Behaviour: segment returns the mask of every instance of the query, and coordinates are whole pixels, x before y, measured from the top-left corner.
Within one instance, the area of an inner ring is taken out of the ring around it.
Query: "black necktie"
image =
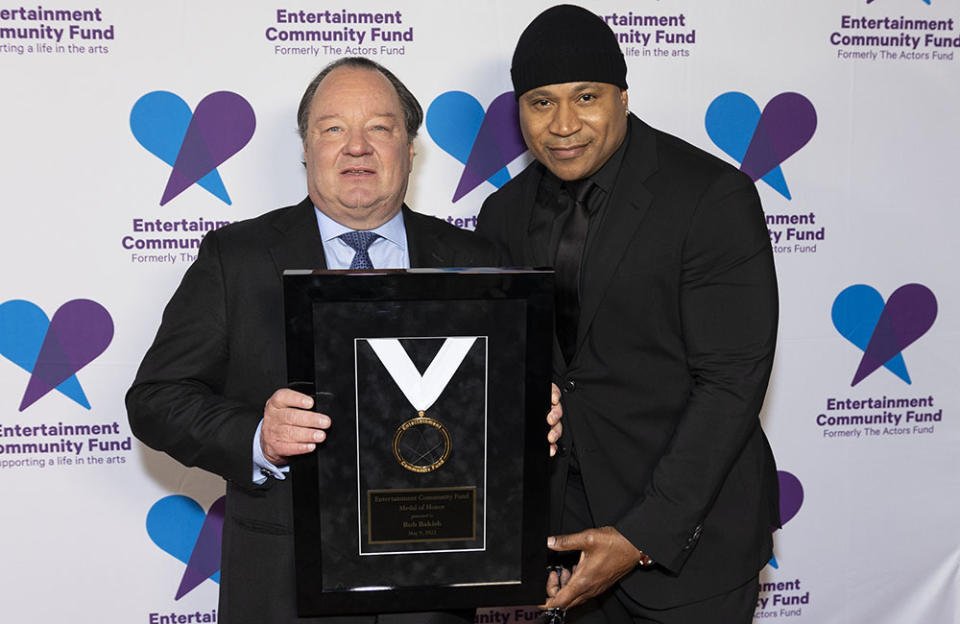
[[[576,346],[577,330],[580,309],[579,300],[579,289],[582,258],[588,231],[590,215],[587,199],[594,184],[588,179],[567,185],[567,191],[575,196],[574,206],[565,223],[559,239],[554,265],[555,273],[555,306],[557,335],[565,360],[569,364]]]

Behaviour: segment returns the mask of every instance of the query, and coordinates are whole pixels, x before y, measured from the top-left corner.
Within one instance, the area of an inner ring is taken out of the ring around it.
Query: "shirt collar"
[[[628,120],[626,134],[625,135],[621,144],[601,168],[589,178],[592,182],[606,193],[610,193],[612,190],[621,167],[622,162],[630,140],[630,124]]]
[[[406,231],[404,226],[403,213],[401,208],[391,219],[370,231],[377,233],[383,238],[403,249],[407,247]],[[318,227],[322,240],[326,242],[336,238],[342,234],[354,230],[334,220],[314,206]]]

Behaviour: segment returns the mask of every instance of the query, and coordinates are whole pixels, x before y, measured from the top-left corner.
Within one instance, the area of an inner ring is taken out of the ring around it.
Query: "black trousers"
[[[758,577],[729,592],[692,603],[666,609],[652,609],[635,602],[618,586],[568,612],[566,620],[567,624],[751,624],[756,609],[759,590]],[[571,533],[595,526],[592,518],[579,471],[574,467],[567,476],[562,525],[564,533]],[[576,562],[576,558],[563,564],[568,565]]]

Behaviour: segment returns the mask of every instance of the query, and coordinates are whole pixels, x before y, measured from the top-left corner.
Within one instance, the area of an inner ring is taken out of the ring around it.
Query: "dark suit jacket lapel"
[[[536,238],[529,235],[534,226],[533,219],[534,209],[540,184],[544,174],[544,166],[535,162],[533,171],[527,184],[522,189],[523,195],[520,204],[515,209],[518,217],[517,226],[513,228],[516,248],[522,249],[524,266],[535,267],[548,267],[553,265],[554,258],[551,257],[548,251],[548,241],[543,237]],[[535,240],[539,240],[539,243],[529,244]]]
[[[422,219],[428,218],[415,213],[404,204],[402,207],[404,223],[407,239],[407,247],[410,266],[414,268],[446,267],[451,265],[455,256],[455,251],[440,237],[430,235],[428,229],[424,227]]]
[[[322,240],[320,236],[312,201],[307,197],[299,204],[276,220],[273,225],[278,234],[278,242],[269,248],[279,275],[286,269],[326,269]]]
[[[592,244],[585,259],[582,285],[581,310],[578,327],[578,350],[601,302],[619,262],[636,233],[653,199],[651,192],[644,186],[644,182],[657,168],[655,135],[651,128],[631,114],[631,135],[628,147],[600,228],[596,234],[596,240],[603,244]]]

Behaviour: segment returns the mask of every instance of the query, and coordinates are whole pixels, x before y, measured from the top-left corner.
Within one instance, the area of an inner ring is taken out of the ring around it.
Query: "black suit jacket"
[[[554,379],[563,391],[564,436],[573,439],[595,526],[612,525],[658,563],[653,568],[633,570],[620,583],[633,600],[650,607],[665,608],[698,600],[734,588],[755,575],[771,556],[771,529],[779,524],[776,467],[758,418],[773,360],[777,322],[777,291],[771,247],[757,191],[748,177],[722,161],[674,137],[655,130],[631,114],[631,139],[602,221],[584,259],[577,348],[569,367],[554,348]],[[553,264],[551,256],[528,240],[532,208],[545,167],[536,162],[485,201],[476,231],[498,244],[506,262],[540,266]],[[552,486],[554,519],[560,514],[568,457],[555,461]]]
[[[131,427],[135,435],[150,447],[165,452],[187,466],[198,466],[227,479],[226,517],[223,534],[220,597],[220,621],[225,623],[368,622],[374,618],[297,619],[295,615],[291,480],[269,480],[262,486],[253,485],[252,442],[268,396],[287,384],[281,274],[284,269],[325,268],[325,260],[312,202],[307,198],[297,206],[284,208],[209,233],[201,244],[197,258],[164,311],[162,323],[126,398]],[[415,213],[403,207],[410,263],[414,268],[491,265],[492,251],[488,242],[435,218]],[[459,618],[436,614],[428,616],[380,616],[379,622],[464,621]]]

